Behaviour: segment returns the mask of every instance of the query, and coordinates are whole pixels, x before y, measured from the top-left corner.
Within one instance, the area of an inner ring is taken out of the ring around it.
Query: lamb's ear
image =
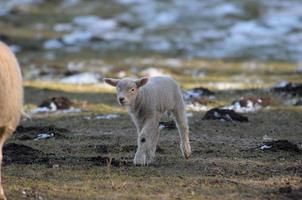
[[[136,81],[136,84],[138,88],[144,85],[148,82],[148,78],[146,77],[144,77]]]
[[[117,85],[118,79],[108,78],[104,78],[103,81],[110,85],[115,87]]]

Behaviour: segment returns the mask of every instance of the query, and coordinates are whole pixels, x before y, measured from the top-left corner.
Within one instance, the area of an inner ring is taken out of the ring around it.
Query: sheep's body
[[[11,51],[5,44],[0,41],[0,167],[2,163],[2,156],[3,158],[2,151],[3,145],[7,138],[12,134],[19,122],[21,115],[23,100],[22,78],[18,62],[15,56]],[[0,193],[0,199],[5,199],[5,198],[1,184]],[[0,170],[0,179],[1,177],[1,168]]]
[[[137,81],[132,79],[127,78],[119,80],[109,79],[112,81],[104,80],[108,83],[118,87],[118,99],[122,97],[126,99],[129,115],[130,115],[137,129],[138,135],[138,148],[134,159],[134,163],[143,165],[148,164],[153,161],[159,136],[159,120],[165,112],[169,112],[173,114],[178,128],[181,141],[180,147],[185,158],[189,158],[191,151],[189,140],[189,130],[185,111],[185,107],[181,91],[179,87],[174,80],[168,77],[150,77],[147,83],[143,83],[142,86],[137,86],[138,88],[135,94],[135,98],[131,97],[131,93],[128,88],[132,88],[134,83],[139,84],[142,79]]]
[[[171,111],[178,104],[184,103],[181,97],[181,92],[179,88],[175,82],[171,78],[167,77],[153,77],[148,79],[148,83],[140,88],[134,106],[130,106],[129,109],[130,113],[135,114],[138,119],[143,119],[147,115],[153,114],[154,112],[158,112],[162,113],[167,111]]]

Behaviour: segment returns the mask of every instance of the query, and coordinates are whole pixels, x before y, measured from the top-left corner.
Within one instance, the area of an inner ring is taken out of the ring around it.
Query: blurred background
[[[26,80],[36,79],[53,80],[60,80],[76,73],[81,72],[94,71],[93,75],[86,73],[80,80],[64,79],[63,82],[71,82],[95,83],[104,75],[109,75],[121,77],[131,74],[138,75],[143,69],[135,67],[145,66],[152,69],[144,73],[161,74],[153,69],[162,66],[175,68],[185,66],[189,61],[197,60],[252,61],[248,65],[252,68],[260,62],[269,62],[269,61],[294,63],[298,71],[302,71],[298,64],[302,59],[302,47],[300,43],[302,39],[302,2],[297,0],[282,1],[278,0],[202,0],[169,0],[165,1],[153,0],[104,0],[100,1],[90,0],[65,0],[61,1],[37,0],[0,0],[0,39],[9,44],[20,60]],[[203,77],[205,71],[191,71],[192,76]],[[204,62],[197,65],[205,65]]]

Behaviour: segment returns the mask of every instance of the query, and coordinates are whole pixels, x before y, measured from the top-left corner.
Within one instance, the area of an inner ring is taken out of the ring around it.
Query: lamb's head
[[[140,88],[148,82],[148,78],[144,77],[145,78],[137,79],[125,78],[121,79],[105,78],[104,77],[104,81],[108,84],[113,86],[116,87],[117,93],[117,99],[120,105],[125,106],[129,106],[134,104],[132,103],[134,103]]]

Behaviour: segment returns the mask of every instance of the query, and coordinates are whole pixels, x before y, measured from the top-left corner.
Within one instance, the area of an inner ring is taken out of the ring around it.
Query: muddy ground
[[[290,150],[260,150],[264,134],[276,139],[286,139],[300,147],[302,140],[302,126],[301,107],[295,106],[281,106],[280,101],[285,97],[262,89],[252,90],[215,91],[216,98],[213,102],[229,102],[246,94],[254,94],[260,96],[271,96],[279,103],[275,106],[250,113],[242,114],[249,118],[249,122],[226,122],[211,120],[202,120],[205,112],[192,112],[193,116],[189,118],[191,133],[191,141],[193,153],[191,159],[185,160],[181,157],[177,130],[162,130],[155,161],[151,166],[144,167],[131,165],[136,149],[136,131],[130,119],[123,109],[118,108],[113,90],[108,89],[98,92],[81,92],[85,87],[87,91],[93,86],[74,87],[72,92],[66,89],[67,85],[61,85],[58,90],[50,89],[52,84],[44,85],[44,88],[31,86],[27,83],[25,90],[25,104],[29,109],[51,96],[65,96],[78,102],[85,101],[85,111],[78,113],[58,113],[33,115],[31,120],[22,121],[17,131],[6,143],[5,164],[3,171],[4,188],[9,199],[154,199],[286,199],[302,199],[302,153]],[[47,139],[34,139],[41,131],[54,133],[54,137]],[[97,115],[112,113],[119,114],[117,119],[96,119]]]

